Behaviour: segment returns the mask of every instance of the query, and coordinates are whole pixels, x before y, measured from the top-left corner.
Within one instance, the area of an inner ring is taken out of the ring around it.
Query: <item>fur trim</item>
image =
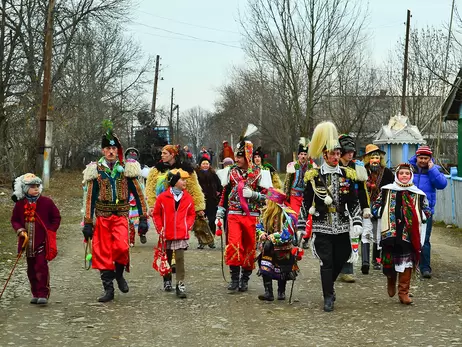
[[[272,184],[275,189],[283,190],[282,189],[282,182],[277,172],[273,172],[271,176],[272,176]]]
[[[13,194],[16,198],[18,200],[22,200],[25,196],[25,195],[23,191],[23,187],[27,184],[39,184],[39,194],[41,194],[43,190],[42,180],[38,177],[35,175],[31,173],[27,173],[25,174],[20,176],[15,179],[14,184],[14,190]]]
[[[131,178],[141,177],[141,167],[138,161],[131,159],[129,159],[125,161],[125,176]]]
[[[228,166],[228,167],[216,171],[216,173],[220,180],[222,186],[225,187],[229,182],[229,173],[231,166]]]
[[[357,180],[362,182],[367,181],[368,177],[367,171],[364,166],[356,165],[355,166],[356,173],[357,179]]]
[[[87,183],[85,182],[91,181],[97,178],[98,177],[97,162],[92,162],[87,165],[85,170],[83,172],[83,182],[81,183]]]
[[[319,170],[314,168],[309,170],[305,173],[304,180],[304,182],[307,183],[307,182],[312,180],[319,175]]]
[[[295,173],[296,169],[295,171],[295,162],[291,162],[287,164],[286,171],[288,173]]]
[[[153,208],[154,206],[157,198],[156,191],[156,187],[158,178],[161,173],[157,168],[152,168],[154,169],[151,169],[147,178],[146,187],[146,196],[149,208]]]

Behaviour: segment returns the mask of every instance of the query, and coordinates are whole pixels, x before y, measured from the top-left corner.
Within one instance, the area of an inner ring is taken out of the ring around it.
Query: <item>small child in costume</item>
[[[46,250],[47,230],[50,232],[56,232],[60,225],[61,218],[59,210],[51,199],[41,195],[42,189],[42,180],[30,172],[17,178],[14,185],[14,195],[17,199],[12,214],[11,223],[18,236],[18,251],[20,251],[26,237],[29,237],[25,248],[27,260],[27,273],[31,288],[32,294],[31,304],[46,305],[50,294],[49,275],[48,263],[46,257]]]
[[[184,252],[189,246],[189,234],[193,227],[196,215],[194,203],[192,197],[186,190],[186,179],[190,177],[187,172],[181,169],[174,169],[168,172],[166,179],[169,184],[169,188],[158,196],[152,213],[153,219],[157,232],[163,236],[167,253],[168,261],[171,266],[173,251],[175,251],[176,269],[176,295],[180,298],[186,298],[186,291],[184,281],[185,274],[184,257]],[[167,292],[172,290],[171,281],[171,273],[169,276],[164,278],[164,288]]]
[[[277,300],[285,300],[285,294],[286,284],[288,280],[294,280],[298,272],[297,259],[291,250],[295,250],[292,244],[297,224],[297,216],[295,212],[285,204],[286,200],[286,195],[281,191],[270,187],[267,194],[267,204],[263,212],[261,220],[263,222],[257,226],[257,231],[259,235],[261,253],[258,256],[259,272],[262,276],[265,293],[257,297],[264,301],[274,301],[272,281],[277,279],[278,283],[278,289]]]
[[[387,278],[387,286],[388,296],[393,297],[396,293],[396,284],[398,276],[398,294],[400,302],[408,305],[412,303],[409,292],[412,270],[418,266],[422,244],[425,239],[425,230],[422,226],[431,214],[425,193],[413,185],[413,174],[411,165],[406,163],[398,165],[395,174],[395,182],[382,187],[379,195],[372,207],[372,214],[378,218],[382,218],[378,222],[379,237],[382,254],[383,273]]]

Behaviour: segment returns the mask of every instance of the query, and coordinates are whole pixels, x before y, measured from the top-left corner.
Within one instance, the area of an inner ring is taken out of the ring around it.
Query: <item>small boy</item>
[[[30,172],[17,178],[14,185],[14,195],[17,199],[12,214],[11,220],[12,226],[18,236],[18,250],[20,250],[26,236],[28,237],[28,241],[25,246],[27,261],[27,272],[31,288],[32,294],[31,304],[46,305],[50,294],[49,275],[48,264],[46,258],[46,251],[47,229],[52,232],[56,232],[60,225],[61,218],[59,210],[51,199],[41,195],[42,189],[42,180]]]
[[[186,298],[184,279],[185,275],[184,256],[184,252],[189,246],[189,233],[194,224],[196,215],[193,200],[191,196],[186,190],[186,179],[190,177],[187,172],[181,169],[173,169],[167,173],[167,181],[169,185],[169,189],[159,195],[156,201],[152,215],[157,232],[162,234],[166,243],[167,256],[169,264],[171,265],[173,251],[175,251],[176,269],[176,295],[180,298]],[[171,274],[164,277],[164,291],[172,291],[171,278]]]

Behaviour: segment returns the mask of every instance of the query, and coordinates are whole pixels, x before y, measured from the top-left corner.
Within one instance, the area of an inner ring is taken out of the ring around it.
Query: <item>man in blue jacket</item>
[[[439,166],[434,164],[434,161],[430,147],[426,146],[420,146],[417,150],[415,155],[409,161],[414,168],[414,175],[413,184],[426,193],[432,215],[433,215],[436,202],[436,189],[443,190],[447,184],[447,179],[440,170]],[[420,270],[424,278],[431,278],[430,256],[431,250],[430,238],[432,229],[432,216],[426,221],[426,231],[425,242],[422,248],[420,263]]]

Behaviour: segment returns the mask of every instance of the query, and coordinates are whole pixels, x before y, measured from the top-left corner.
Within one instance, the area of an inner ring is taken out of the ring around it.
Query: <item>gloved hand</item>
[[[224,221],[223,221],[225,214],[225,210],[223,207],[219,206],[217,210],[216,218],[215,223],[217,227],[217,230],[221,230],[222,232],[224,225]],[[219,234],[218,236],[220,236]]]
[[[371,212],[370,208],[364,208],[363,211],[363,218],[365,219],[369,219],[371,216]]]
[[[243,190],[243,197],[246,198],[254,200],[261,200],[265,198],[265,195],[262,194],[258,192],[256,192],[251,189],[247,187],[244,187]]]
[[[93,230],[93,224],[91,223],[85,223],[84,227],[83,228],[82,232],[84,236],[85,240],[87,240],[87,241],[92,239],[94,231]]]
[[[353,239],[359,238],[362,235],[363,229],[361,225],[353,225],[352,229],[351,227],[350,230],[350,238]]]
[[[138,230],[139,234],[144,235],[148,231],[149,227],[147,222],[147,218],[145,217],[140,217],[139,221]]]

